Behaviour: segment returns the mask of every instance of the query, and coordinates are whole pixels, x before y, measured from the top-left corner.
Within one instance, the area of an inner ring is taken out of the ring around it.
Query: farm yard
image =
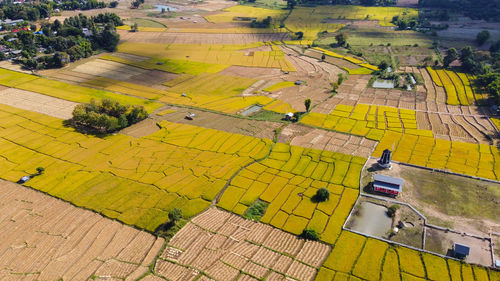
[[[370,280],[500,281],[500,272],[492,266],[499,249],[494,243],[499,228],[497,187],[500,180],[499,121],[486,90],[477,85],[481,78],[457,66],[441,68],[444,52],[441,44],[453,44],[453,40],[426,32],[398,27],[397,20],[424,17],[415,0],[400,0],[395,7],[368,7],[352,5],[298,5],[290,9],[284,0],[258,0],[251,4],[222,0],[168,2],[168,6],[177,10],[160,11],[150,0],[131,10],[132,0],[101,11],[118,13],[125,24],[116,28],[121,39],[115,52],[100,51],[64,67],[41,70],[23,69],[8,61],[0,62],[0,157],[1,223],[5,228],[0,256],[0,280],[76,280],[213,281],[288,280],[305,281]],[[403,231],[391,241],[387,241],[395,221],[384,235],[359,234],[349,221],[364,211],[356,207],[366,198],[367,170],[405,178],[405,191],[393,200],[406,203],[424,213],[432,227],[419,222],[419,237],[409,242]],[[112,134],[94,134],[73,128],[75,106],[105,99],[115,100],[124,105],[145,107],[147,118]],[[385,172],[372,168],[385,149],[392,150],[393,169]],[[472,246],[470,255],[464,262],[453,258],[451,248],[456,241]],[[99,14],[94,10],[64,11],[50,18],[51,22],[81,13],[90,16]],[[395,88],[376,88],[379,80],[389,80]],[[346,43],[339,43],[338,34],[345,34]],[[326,200],[317,199],[326,192]],[[475,238],[460,231],[483,237]]]

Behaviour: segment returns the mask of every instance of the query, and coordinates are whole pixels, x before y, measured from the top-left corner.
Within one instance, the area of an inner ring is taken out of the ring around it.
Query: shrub
[[[78,128],[83,128],[91,132],[104,133],[109,133],[121,129],[145,119],[148,115],[145,109],[141,106],[130,106],[122,105],[115,101],[108,99],[104,99],[99,103],[92,99],[90,103],[77,105],[73,111],[73,117],[71,121],[73,125]]]
[[[305,107],[307,112],[309,112],[311,104],[311,98],[310,100],[309,98],[305,100],[304,103]]]
[[[182,219],[182,211],[178,208],[173,208],[168,214],[169,219],[172,224],[175,224],[178,220]]]
[[[329,200],[330,193],[328,189],[326,188],[321,188],[317,190],[316,194],[312,198],[314,202],[323,202]]]
[[[43,167],[37,167],[36,170],[39,175],[43,174],[45,170]]]
[[[394,217],[396,212],[399,208],[399,206],[397,205],[391,205],[387,210],[387,215],[392,218],[393,217]]]
[[[315,241],[319,240],[319,235],[316,231],[312,229],[306,229],[308,228],[304,229],[302,233],[301,233],[299,237],[306,240],[310,240]]]

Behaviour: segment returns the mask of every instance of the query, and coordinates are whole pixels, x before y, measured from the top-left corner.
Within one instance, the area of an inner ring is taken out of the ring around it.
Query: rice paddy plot
[[[347,65],[352,65],[352,67],[341,67],[344,69],[350,74],[355,75],[365,75],[370,74],[374,71],[378,70],[378,67],[365,63],[361,60],[353,57],[345,56],[336,53],[328,50],[316,47],[313,47],[313,49],[318,51],[325,55],[333,58],[342,59],[348,62]],[[360,66],[359,68],[354,68],[356,67],[352,64],[356,64]]]
[[[433,138],[425,136],[418,136],[386,131],[372,156],[380,157],[384,149],[389,149],[393,148],[393,160],[436,169],[446,170],[457,173],[484,178],[499,180],[500,162],[500,153],[497,147],[493,145],[467,143],[456,141],[451,141]]]
[[[162,129],[151,135],[141,138],[135,138],[119,134],[107,137],[103,139],[80,134],[62,125],[62,120],[1,105],[0,111],[1,118],[0,125],[1,158],[2,178],[11,181],[17,181],[23,176],[37,173],[36,168],[40,166],[45,168],[45,173],[28,181],[26,185],[71,202],[75,205],[88,208],[125,223],[152,231],[159,225],[168,220],[168,211],[175,207],[180,208],[185,217],[194,216],[206,208],[234,173],[255,159],[263,158],[269,151],[271,141],[217,131],[188,125],[161,122]]]
[[[321,267],[316,278],[317,281],[354,280],[400,280],[400,276],[404,276],[402,280],[449,280],[449,276],[457,276],[457,270],[459,277],[462,270],[462,276],[468,276],[470,272],[471,279],[462,279],[465,280],[475,280],[472,274],[478,272],[482,275],[481,280],[490,280],[498,277],[499,272],[495,270],[465,263],[459,263],[454,260],[444,258],[434,255],[399,246],[392,246],[385,242],[370,238],[365,237],[348,231],[343,231],[335,243],[332,251]]]
[[[130,53],[153,58],[148,63],[162,63],[162,59],[168,59],[167,66],[169,61],[177,62],[183,61],[187,63],[193,62],[198,63],[215,64],[220,66],[224,65],[226,66],[233,65],[257,67],[279,68],[285,71],[295,71],[290,62],[285,57],[283,51],[279,50],[251,50],[255,48],[266,46],[266,43],[258,42],[250,44],[234,44],[230,45],[216,44],[209,45],[181,44],[171,44],[167,45],[161,44],[126,42],[118,46],[118,52]],[[176,73],[180,72],[170,71]]]
[[[292,13],[290,16],[285,22],[287,26],[299,20],[317,22],[328,22],[328,20],[346,19],[351,20],[375,20],[379,21],[379,24],[383,26],[394,26],[391,22],[394,16],[418,16],[418,9],[391,7],[370,7],[350,5],[335,5],[333,6],[301,7],[294,8]]]
[[[473,105],[475,101],[476,97],[480,100],[483,98],[477,95],[471,86],[472,82],[467,74],[451,71],[440,69],[435,70],[430,67],[427,67],[427,70],[436,86],[443,87],[446,93],[446,103],[452,105]]]
[[[432,130],[417,129],[416,113],[414,110],[400,109],[393,107],[382,106],[363,104],[358,104],[354,107],[341,104],[338,104],[330,114],[325,114],[312,112],[302,118],[300,122],[309,125],[321,128],[364,137],[378,141],[384,136],[384,131],[387,130],[397,132],[401,132],[412,135],[433,137]]]
[[[139,61],[127,59],[120,56],[112,55],[107,55],[99,58],[103,60],[108,60],[149,70],[159,70],[167,72],[182,74],[188,74],[197,75],[203,73],[216,73],[228,67],[228,65],[211,64],[181,60],[168,59],[148,58],[144,60]]]
[[[358,195],[359,178],[362,167],[366,159],[361,157],[346,155],[334,152],[317,150],[277,143],[273,148],[269,156],[258,163],[251,164],[240,172],[232,181],[218,203],[219,207],[241,214],[257,199],[269,203],[266,212],[260,221],[294,234],[299,234],[306,228],[311,228],[321,234],[321,240],[331,243],[336,239],[347,216]],[[330,192],[330,200],[318,204],[313,198],[319,188],[327,188]]]
[[[312,8],[302,7],[296,7],[287,18],[285,22],[287,28],[294,32],[298,32],[300,31],[304,33],[304,40],[310,40],[314,41],[318,37],[318,33],[326,31],[327,32],[336,32],[345,25],[343,24],[333,23],[329,23],[326,21],[327,17],[321,10],[323,7]]]
[[[3,69],[0,69],[0,85],[17,88],[23,90],[30,91],[61,99],[81,103],[87,103],[94,99],[102,99],[106,98],[115,100],[123,104],[134,105],[143,105],[148,112],[152,112],[161,106],[161,104],[133,97],[117,94],[110,92],[80,86],[30,75]]]

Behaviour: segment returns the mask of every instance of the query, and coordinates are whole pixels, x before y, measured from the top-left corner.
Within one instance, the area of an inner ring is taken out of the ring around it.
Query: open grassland
[[[430,67],[427,67],[427,71],[429,72],[430,76],[437,87],[444,87],[446,94],[446,103],[452,105],[473,105],[475,101],[475,95],[472,87],[471,86],[472,82],[466,74],[441,69],[435,70]],[[480,99],[482,97],[477,97]]]
[[[330,246],[319,242],[300,240],[295,236],[261,223],[246,220],[236,215],[213,208],[211,208],[194,218],[171,239],[156,263],[154,273],[170,280],[193,280],[200,277],[200,280],[284,280],[286,275],[294,280],[313,281],[318,269],[331,250]]]
[[[416,44],[423,47],[428,47],[432,46],[432,37],[418,32],[406,30],[398,30],[375,28],[359,27],[355,28],[347,27],[341,30],[347,34],[347,43],[352,46],[359,47],[367,47],[372,45],[381,45],[402,46],[414,45]],[[321,45],[328,45],[337,42],[333,36],[329,36],[320,39],[316,42]]]
[[[349,280],[368,280],[372,281],[385,280],[389,281],[396,280],[441,280],[456,281],[464,280],[477,281],[498,280],[500,272],[493,269],[467,264],[426,253],[422,253],[408,248],[397,246],[392,246],[384,242],[346,231],[343,231],[336,243],[331,253],[316,276],[316,281]]]
[[[106,98],[115,100],[123,104],[136,105],[143,105],[148,112],[152,112],[161,106],[161,104],[133,97],[117,94],[111,92],[89,88],[71,84],[30,75],[3,69],[0,69],[0,85],[38,93],[49,96],[75,102],[82,103],[90,102],[91,99],[102,99]]]
[[[0,280],[87,280],[112,277],[121,279],[129,278],[134,280],[147,272],[164,243],[163,239],[103,217],[90,211],[81,209],[59,200],[28,188],[0,180],[0,190],[2,194],[0,201],[2,233],[0,240]]]
[[[300,234],[304,228],[311,228],[321,234],[321,240],[330,243],[335,241],[348,214],[358,195],[359,178],[362,167],[366,159],[361,157],[346,155],[329,151],[324,151],[299,147],[281,143],[276,143],[267,158],[262,161],[250,165],[241,171],[237,176],[232,179],[228,188],[219,201],[218,206],[238,214],[244,214],[248,207],[258,200],[270,203],[260,221],[295,234]],[[313,197],[318,189],[323,187],[328,188],[331,194],[327,202],[320,203],[314,202]]]
[[[180,44],[169,44],[171,45],[144,43],[126,42],[118,46],[118,51],[153,58],[149,63],[155,63],[162,62],[162,59],[167,59],[166,64],[170,61],[180,61],[213,64],[220,66],[226,66],[233,65],[257,67],[279,68],[285,71],[294,71],[293,66],[286,59],[283,52],[277,48],[273,48],[270,50],[260,50],[259,47],[269,46],[269,44],[260,42],[249,44],[234,44],[230,45],[216,44],[208,45]],[[180,72],[171,71],[175,73]]]
[[[390,131],[386,131],[375,151],[373,156],[380,157],[384,149],[389,149],[393,148],[393,160],[436,169],[447,170],[458,173],[485,178],[500,180],[500,153],[497,147],[493,145],[465,143],[464,142],[443,140],[424,136],[417,136]]]
[[[419,136],[424,136],[433,137],[432,131],[428,130],[417,129],[416,113],[414,110],[400,109],[392,107],[361,104],[354,106],[339,104],[328,114],[312,112],[302,118],[300,122],[312,126],[365,137],[370,139],[379,141],[384,135],[384,131],[386,130]]]
[[[68,128],[63,127],[60,120],[43,115],[2,106],[0,112],[1,140],[2,144],[1,155],[2,178],[16,182],[22,176],[35,173],[35,168],[41,166],[46,169],[45,173],[30,180],[27,185],[73,203],[99,212],[109,217],[152,231],[159,225],[167,221],[168,211],[175,207],[181,208],[184,216],[189,217],[196,215],[207,207],[233,174],[256,159],[265,157],[271,146],[269,140],[237,135],[186,125],[179,125],[166,122],[162,123],[163,129],[147,137],[137,139],[123,135],[115,135],[103,139],[79,134]]]
[[[433,131],[426,129],[417,129],[417,123],[416,112],[412,110],[381,106],[359,104],[354,107],[340,104],[329,114],[325,114],[312,112],[301,119],[301,123],[329,130],[365,137],[373,140],[380,141],[373,156],[379,157],[384,149],[394,150],[393,160],[438,169],[445,169],[453,172],[490,179],[500,179],[498,172],[500,168],[500,154],[496,146],[485,143],[480,144],[446,140],[435,138]]]
[[[268,16],[272,17],[274,21],[278,22],[284,17],[287,12],[286,10],[276,9],[269,9],[257,7],[245,6],[238,5],[225,9],[221,12],[213,15],[205,16],[205,19],[210,22],[216,23],[235,22],[242,22],[241,20],[237,20],[237,18],[254,18],[260,20],[267,18]],[[249,20],[245,22],[251,22]]]
[[[349,5],[335,5],[333,6],[301,7],[297,7],[293,9],[292,13],[285,22],[294,32],[302,30],[303,29],[296,30],[292,28],[294,24],[305,25],[304,27],[308,28],[306,22],[311,22],[313,25],[316,24],[315,28],[319,31],[327,30],[322,28],[321,24],[327,22],[333,22],[336,20],[377,20],[381,26],[394,26],[391,22],[394,16],[401,16],[405,15],[410,16],[418,16],[418,9],[391,7],[369,7]],[[327,27],[326,23],[324,26]]]

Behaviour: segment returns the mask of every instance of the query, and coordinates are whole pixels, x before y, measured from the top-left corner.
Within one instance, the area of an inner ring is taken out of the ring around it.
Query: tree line
[[[115,51],[119,41],[119,35],[116,31],[115,26],[124,24],[117,14],[109,13],[105,13],[90,17],[80,14],[76,16],[65,19],[63,23],[56,19],[53,23],[44,23],[40,31],[36,35],[33,31],[27,30],[21,30],[16,33],[9,33],[0,40],[0,44],[10,49],[17,50],[21,50],[21,55],[17,57],[17,61],[29,69],[34,70],[57,67],[61,67],[70,62],[91,56],[97,50]],[[4,59],[5,55],[2,53],[0,59]]]
[[[21,19],[29,21],[36,21],[50,17],[56,9],[63,10],[82,10],[99,9],[109,7],[113,8],[117,6],[118,2],[117,1],[113,1],[108,4],[106,2],[94,0],[78,1],[77,0],[57,2],[44,0],[35,2],[19,4],[14,4],[12,0],[7,0],[0,2],[0,19]]]

